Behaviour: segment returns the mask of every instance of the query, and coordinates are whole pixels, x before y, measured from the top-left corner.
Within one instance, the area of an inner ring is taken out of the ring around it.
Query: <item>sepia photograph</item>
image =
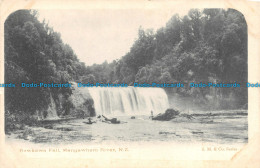
[[[2,112],[2,126],[1,140],[6,149],[2,148],[10,158],[21,158],[20,162],[5,163],[3,167],[27,167],[31,164],[25,161],[39,159],[42,167],[107,167],[193,167],[233,167],[249,165],[249,163],[239,164],[249,153],[248,149],[258,151],[257,143],[259,100],[259,92],[260,82],[257,68],[259,64],[257,57],[258,43],[252,44],[252,37],[260,37],[253,31],[258,28],[258,22],[252,23],[254,16],[248,21],[249,7],[239,8],[226,3],[214,5],[188,5],[175,1],[169,2],[149,1],[138,4],[133,2],[127,7],[123,3],[75,2],[75,6],[64,3],[64,7],[47,6],[47,1],[38,4],[34,2],[25,7],[14,8],[5,14],[5,19],[1,18],[3,50],[0,88]],[[66,163],[54,166],[50,164],[68,157]],[[43,158],[53,158],[48,164]],[[78,159],[78,163],[67,163]],[[236,160],[236,166],[229,163]],[[242,0],[237,6],[243,6]],[[249,162],[254,167],[256,162]],[[213,161],[223,161],[218,164]],[[198,162],[204,160],[209,162]]]
[[[222,143],[247,143],[247,114],[248,94],[246,85],[248,69],[247,58],[247,25],[244,17],[239,11],[232,9],[206,9],[191,9],[180,14],[173,11],[171,16],[158,23],[155,19],[160,17],[161,13],[154,13],[149,18],[145,17],[151,11],[141,10],[135,10],[131,16],[128,10],[81,11],[77,10],[19,10],[9,15],[5,22],[5,84],[15,84],[15,87],[5,87],[5,131],[7,140],[12,139],[21,139],[34,143],[47,143],[51,144],[80,142],[125,141],[161,141],[194,142],[200,141]]]

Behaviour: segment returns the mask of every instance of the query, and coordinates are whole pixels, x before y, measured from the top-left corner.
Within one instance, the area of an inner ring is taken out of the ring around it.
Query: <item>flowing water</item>
[[[64,121],[45,123],[45,125],[41,127],[30,127],[33,133],[25,138],[28,140],[35,143],[67,144],[76,143],[99,143],[107,141],[149,141],[154,142],[158,141],[191,142],[210,142],[223,144],[242,143],[247,143],[247,111],[221,111],[223,112],[197,113],[192,120],[182,117],[178,117],[170,121],[157,121],[149,119],[149,116],[139,115],[134,119],[130,119],[130,116],[122,116],[116,117],[124,124],[110,124],[103,122],[98,122],[91,125],[83,123],[88,119],[79,119]],[[19,131],[15,133],[18,137],[23,133]]]
[[[79,105],[85,102],[79,100],[88,93],[93,98],[95,108],[97,115],[102,114],[109,117],[117,117],[121,122],[121,124],[110,124],[105,122],[99,121],[93,124],[85,124],[89,119],[54,120],[45,121],[41,126],[28,127],[24,130],[17,130],[12,136],[29,141],[33,143],[60,144],[85,143],[98,143],[112,141],[124,141],[128,142],[139,141],[147,141],[154,142],[159,141],[188,142],[209,142],[225,144],[236,143],[247,143],[247,132],[248,128],[247,119],[247,110],[219,111],[198,111],[189,114],[194,118],[189,119],[181,115],[170,121],[156,121],[149,118],[151,111],[155,114],[164,112],[169,106],[168,99],[166,94],[163,89],[157,88],[138,88],[129,87],[125,88],[83,88],[80,92],[81,96],[77,96]],[[55,119],[55,115],[52,110],[48,110],[52,113],[47,116]],[[131,119],[132,115],[136,119]],[[12,138],[10,135],[6,138]]]
[[[123,115],[148,114],[148,116],[152,110],[154,114],[164,112],[169,106],[168,99],[166,94],[164,90],[159,88],[136,88],[132,87],[120,88],[103,88],[97,87],[88,89],[89,93],[94,100],[94,104],[97,115],[101,114],[108,115]]]

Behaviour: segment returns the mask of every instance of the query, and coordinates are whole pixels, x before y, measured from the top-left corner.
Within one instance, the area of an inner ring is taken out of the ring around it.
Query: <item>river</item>
[[[163,141],[182,142],[192,143],[193,142],[211,142],[221,144],[240,144],[247,143],[248,137],[247,111],[243,110],[233,110],[231,111],[207,111],[193,113],[194,118],[190,120],[184,117],[178,117],[170,121],[157,121],[149,119],[149,115],[135,115],[135,119],[131,119],[131,116],[116,116],[120,121],[125,123],[119,124],[110,124],[100,121],[91,125],[83,123],[88,119],[74,119],[63,121],[50,122],[37,127],[26,127],[27,135],[25,130],[17,130],[11,135],[6,136],[7,139],[13,139],[11,138],[20,139],[34,143],[57,144],[90,143],[98,144],[102,142],[118,141],[133,142],[141,141],[148,142],[159,142]]]

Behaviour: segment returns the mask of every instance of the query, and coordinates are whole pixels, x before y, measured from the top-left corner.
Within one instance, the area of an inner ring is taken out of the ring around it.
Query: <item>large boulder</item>
[[[71,102],[73,107],[71,111],[71,115],[80,118],[91,117],[96,115],[95,112],[94,106],[94,102],[87,88],[79,88],[76,83],[73,83],[72,92],[71,96],[70,97]]]
[[[173,119],[177,117],[180,113],[178,110],[170,109],[168,109],[164,112],[166,113],[161,114],[161,113],[151,119],[153,120],[168,121]]]

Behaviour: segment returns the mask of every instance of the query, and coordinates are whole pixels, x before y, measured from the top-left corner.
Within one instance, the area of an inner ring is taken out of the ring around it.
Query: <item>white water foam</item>
[[[94,101],[94,105],[97,115],[103,114],[106,115],[150,115],[152,110],[154,114],[163,113],[169,106],[168,98],[164,90],[160,88],[136,88],[132,87],[120,88],[95,87],[94,87],[92,88],[87,88],[90,94]]]

